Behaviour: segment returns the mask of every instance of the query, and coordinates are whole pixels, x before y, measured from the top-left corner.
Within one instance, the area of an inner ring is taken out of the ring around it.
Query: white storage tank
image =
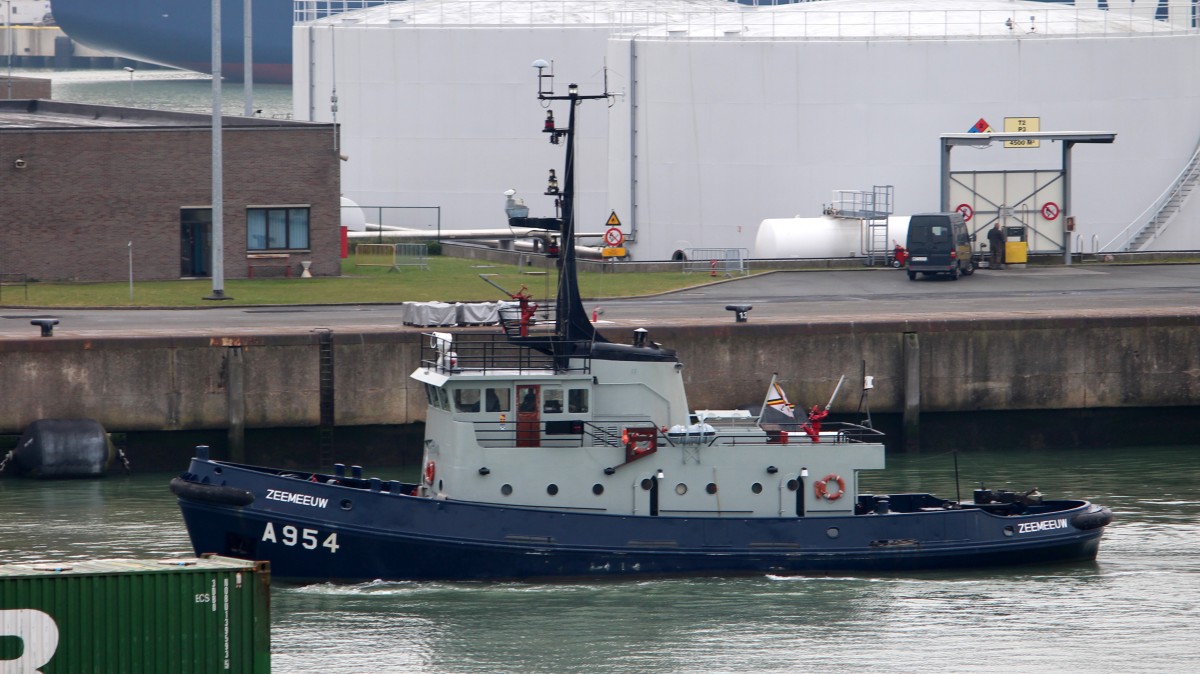
[[[866,225],[860,220],[827,216],[764,219],[759,225],[752,254],[753,258],[787,259],[791,258],[808,259],[858,257],[866,255],[868,250],[868,233]],[[897,244],[904,245],[907,235],[909,216],[893,216],[888,219],[888,251]]]
[[[502,225],[494,197],[510,187],[527,196],[544,193],[548,168],[562,169],[564,151],[540,133],[545,111],[536,97],[535,59],[553,60],[558,94],[574,81],[582,94],[614,92],[610,105],[587,101],[578,108],[576,218],[581,231],[601,230],[612,211],[620,218],[634,260],[668,259],[681,248],[754,248],[758,222],[818,202],[839,185],[895,185],[898,212],[940,211],[940,134],[967,132],[981,120],[1003,132],[1006,118],[1037,118],[1042,131],[1115,131],[1116,143],[1075,147],[1071,191],[1077,236],[1106,243],[1151,206],[1186,166],[1200,140],[1200,39],[1187,3],[1172,1],[1168,18],[1158,18],[1159,3],[1081,2],[1075,6],[1018,0],[837,0],[757,7],[716,0],[600,0],[562,3],[531,0],[409,0],[294,28],[295,117],[330,122],[334,93],[343,137],[343,190],[365,208],[392,206],[440,208],[443,229],[467,229]],[[1043,141],[1040,148],[955,149],[955,171],[1033,171],[1059,168],[1062,145]],[[1166,234],[1176,248],[1200,248],[1200,229],[1183,224],[1200,220],[1200,200],[1192,198]],[[531,217],[554,215],[551,199],[530,198]],[[551,106],[562,126],[567,112],[561,102]]]

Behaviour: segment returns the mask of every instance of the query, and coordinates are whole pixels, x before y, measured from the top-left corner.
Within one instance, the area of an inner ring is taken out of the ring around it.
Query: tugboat
[[[423,386],[428,402],[421,476],[417,484],[363,477],[360,468],[335,465],[333,473],[300,472],[217,461],[201,446],[184,474],[171,481],[195,552],[270,561],[273,577],[296,582],[431,579],[595,578],[646,575],[912,571],[1093,560],[1112,512],[1083,500],[1047,500],[1039,494],[975,489],[971,503],[921,493],[859,494],[859,472],[885,468],[882,434],[863,424],[821,422],[826,410],[813,409],[806,424],[772,425],[746,412],[690,412],[678,357],[639,328],[627,343],[610,342],[588,321],[578,291],[574,245],[562,245],[554,320],[545,319],[524,290],[513,294],[518,304],[500,312],[502,330],[494,334],[435,332],[424,336],[421,364],[410,376]],[[548,110],[544,130],[556,144],[566,137],[562,241],[573,242],[574,125],[578,104],[610,95],[581,95],[573,83],[567,95],[553,95],[547,62],[538,60],[538,99],[569,104],[569,124],[560,129]],[[794,413],[773,380],[765,408]]]

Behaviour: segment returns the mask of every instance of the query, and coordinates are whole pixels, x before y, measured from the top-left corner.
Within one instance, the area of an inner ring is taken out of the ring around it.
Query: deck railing
[[[294,0],[295,22],[318,21],[365,27],[462,25],[469,26],[608,26],[615,32],[638,32],[644,36],[668,39],[743,39],[796,37],[816,40],[945,39],[949,38],[998,39],[1098,36],[1169,35],[1197,32],[1196,5],[1190,0],[1175,0],[1164,3],[1131,3],[1099,9],[1096,2],[1067,5],[1047,2],[1045,7],[1000,9],[958,7],[901,9],[857,9],[820,1],[754,6],[732,2],[709,6],[651,0],[470,0],[431,2],[417,0]]]

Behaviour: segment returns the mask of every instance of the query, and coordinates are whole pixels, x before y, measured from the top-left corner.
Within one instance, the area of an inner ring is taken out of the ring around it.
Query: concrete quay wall
[[[1200,400],[1200,315],[1090,315],[977,319],[963,316],[916,320],[769,322],[645,325],[652,340],[679,351],[693,408],[727,408],[762,402],[772,372],[777,372],[787,394],[799,408],[827,402],[842,374],[847,377],[832,411],[853,412],[859,406],[862,368],[875,379],[869,402],[872,412],[904,414],[906,429],[915,436],[920,413],[1197,406]],[[0,433],[16,434],[38,418],[94,417],[111,432],[316,427],[321,423],[321,347],[318,333],[281,330],[271,333],[200,336],[140,335],[86,338],[68,335],[0,340]],[[425,395],[407,376],[419,365],[421,334],[417,329],[372,332],[346,329],[332,332],[332,382],[335,422],[338,427],[405,424],[424,419]],[[600,325],[609,340],[625,341],[636,326]]]

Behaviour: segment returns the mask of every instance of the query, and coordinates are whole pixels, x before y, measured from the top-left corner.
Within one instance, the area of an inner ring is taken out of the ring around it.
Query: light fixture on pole
[[[129,98],[131,105],[133,98],[133,89],[135,68],[127,66],[122,69],[129,74]]]

